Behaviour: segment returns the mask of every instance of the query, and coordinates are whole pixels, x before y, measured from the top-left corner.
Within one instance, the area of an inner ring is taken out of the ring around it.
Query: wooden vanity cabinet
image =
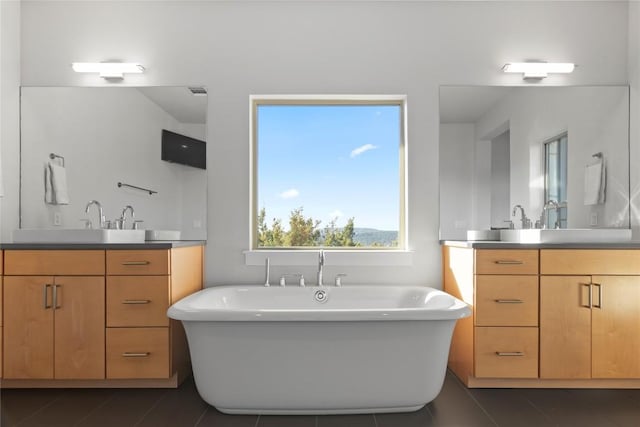
[[[104,255],[102,251],[16,251],[6,250],[5,254],[6,266],[3,286],[4,300],[4,316],[3,337],[5,348],[3,371],[5,379],[104,379]],[[95,276],[72,275],[78,271]],[[72,265],[76,262],[82,265],[76,268]],[[66,271],[68,276],[59,275]]]
[[[0,379],[3,378],[3,338],[2,340],[3,334],[3,314],[2,310],[3,304],[3,269],[4,259],[3,252],[4,251],[0,250]]]
[[[180,322],[169,319],[166,315],[167,308],[179,299],[202,288],[202,246],[153,250],[107,250],[107,289],[106,378],[111,379],[140,379],[169,378],[177,372],[183,375],[189,368],[187,345],[183,327]]]
[[[541,254],[540,304],[540,378],[559,379],[640,379],[640,305],[640,250],[550,250],[542,249]],[[577,271],[589,275],[576,275]]]
[[[443,246],[444,275],[444,290],[470,304],[473,310],[472,317],[458,320],[453,337],[448,366],[468,385],[472,378],[538,378],[538,250],[489,250]]]

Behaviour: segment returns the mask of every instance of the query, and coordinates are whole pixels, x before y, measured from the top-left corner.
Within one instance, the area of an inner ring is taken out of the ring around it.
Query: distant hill
[[[379,230],[370,228],[356,228],[354,230],[354,241],[363,246],[371,246],[375,243],[382,246],[390,247],[395,242],[397,245],[398,235],[398,231]]]

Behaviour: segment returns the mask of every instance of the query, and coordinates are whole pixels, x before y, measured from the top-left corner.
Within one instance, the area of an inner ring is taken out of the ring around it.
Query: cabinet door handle
[[[122,357],[146,357],[150,356],[151,353],[149,352],[124,352],[123,354],[122,352]]]
[[[496,259],[495,264],[502,265],[520,265],[524,264],[524,262],[520,260],[497,260]]]
[[[53,308],[54,310],[62,307],[60,306],[62,305],[58,305],[58,288],[62,286],[57,284],[55,285],[53,285]]]
[[[123,267],[124,266],[136,266],[149,265],[150,263],[150,261],[126,261],[122,262]]]
[[[593,306],[595,308],[602,309],[602,303],[603,297],[602,288],[601,284],[595,283],[594,282],[593,286],[598,288],[598,302],[597,306],[595,303]]]
[[[497,356],[514,356],[518,357],[526,355],[525,354],[525,353],[520,351],[512,352],[503,352],[497,351],[495,352]]]
[[[137,305],[144,304],[148,304],[152,301],[147,299],[146,299],[144,300],[124,300],[123,299],[122,304]]]
[[[44,309],[48,309],[52,307],[48,302],[48,289],[53,286],[50,284],[44,284],[43,287],[43,307]]]
[[[588,303],[589,304],[585,305],[580,304],[581,307],[590,308],[592,308],[592,304],[593,300],[592,295],[592,285],[589,283],[580,283],[580,286],[583,286],[588,287]],[[581,293],[580,298],[582,300],[581,296],[583,295]]]
[[[520,299],[495,299],[494,301],[499,304],[519,304],[524,303],[524,301]]]

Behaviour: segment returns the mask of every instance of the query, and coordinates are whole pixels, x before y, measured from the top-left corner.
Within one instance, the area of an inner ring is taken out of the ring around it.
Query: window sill
[[[401,250],[325,250],[325,266],[409,266],[413,265],[413,251]],[[250,250],[244,251],[245,259],[245,265],[260,266],[264,265],[266,257],[270,259],[270,264],[277,266],[292,266],[317,265],[318,261],[318,249],[310,250],[274,250],[265,249],[263,250]]]

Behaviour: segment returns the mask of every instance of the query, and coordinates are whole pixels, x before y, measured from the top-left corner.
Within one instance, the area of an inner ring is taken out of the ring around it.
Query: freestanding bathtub
[[[225,286],[207,288],[181,300],[169,308],[168,316],[183,322],[187,334],[196,386],[202,398],[222,412],[232,414],[336,414],[416,411],[436,397],[442,388],[452,333],[456,320],[471,315],[467,304],[443,292],[429,287],[384,286],[301,287]]]

